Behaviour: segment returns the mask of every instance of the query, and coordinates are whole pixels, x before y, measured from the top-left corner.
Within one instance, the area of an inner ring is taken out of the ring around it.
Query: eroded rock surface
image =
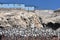
[[[1,36],[2,34],[9,35],[18,35],[27,36],[25,35],[31,36],[42,35],[40,36],[45,35],[43,36],[52,35],[57,35],[58,34],[60,29],[59,30],[60,24],[58,23],[60,23],[59,19],[60,20],[60,18],[59,18],[60,16],[55,16],[57,15],[55,13],[51,14],[47,14],[43,15],[44,11],[43,14],[41,11],[41,14],[38,10],[38,12],[30,12],[32,11],[29,12],[25,10],[9,9],[7,9],[3,10],[3,8],[0,12],[0,30],[1,28],[0,32]],[[45,12],[48,13],[50,12]],[[58,25],[58,26],[57,27],[57,25]],[[48,27],[48,28],[47,29],[47,27]],[[54,30],[53,31],[53,29],[54,29]],[[57,31],[57,29],[58,29],[58,30]]]
[[[32,12],[28,12],[23,10],[24,11],[20,10],[11,10],[13,11],[9,10],[8,12],[4,10],[2,10],[2,12],[0,14],[0,22],[1,26],[5,28],[8,27],[22,27],[26,29],[27,27],[31,27],[31,26],[39,28],[42,28],[43,27],[40,20],[38,15]],[[4,11],[4,12],[3,13],[3,11]]]

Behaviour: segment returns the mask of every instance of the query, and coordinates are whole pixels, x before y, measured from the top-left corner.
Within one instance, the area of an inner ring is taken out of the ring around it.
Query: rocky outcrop
[[[42,28],[43,27],[41,23],[38,15],[32,12],[28,12],[23,10],[24,11],[21,11],[17,10],[19,11],[15,10],[13,12],[13,10],[9,12],[5,11],[4,13],[3,10],[0,14],[0,26],[5,27],[3,28],[10,27],[22,27],[26,29],[27,28],[33,26],[31,27]]]
[[[0,11],[0,33],[2,36],[4,34],[5,36],[8,36],[8,35],[11,36],[11,35],[14,35],[14,36],[20,35],[20,36],[39,36],[40,34],[41,36],[44,35],[44,36],[47,36],[47,35],[50,36],[50,35],[57,35],[59,32],[60,29],[59,28],[60,27],[60,24],[59,24],[60,22],[59,21],[60,19],[59,19],[60,16],[57,16],[54,14],[52,15],[52,14],[51,15],[49,14],[49,15],[46,14],[46,15],[43,15],[41,11],[41,14],[35,12],[32,12],[30,11],[30,12],[27,11],[26,10],[18,10],[16,9],[16,10],[14,9],[14,10],[12,10],[10,9],[10,10],[8,10],[8,13],[7,10],[2,10],[2,11]],[[58,30],[56,31],[56,28],[58,28]],[[48,28],[45,28],[45,27],[48,27]],[[44,27],[44,26],[46,26]],[[53,29],[55,29],[53,30]],[[57,32],[58,31],[58,32]]]
[[[41,11],[41,10],[37,10],[34,12],[37,13],[37,15],[39,15],[42,18],[42,25],[43,25],[43,27],[48,27],[48,28],[57,29],[60,27],[59,23],[60,24],[60,21],[59,20],[60,20],[60,9],[54,11],[53,10],[49,12],[48,10],[45,11],[45,10],[43,11],[43,10]],[[48,24],[49,24],[49,25]],[[48,25],[48,26],[47,25]],[[53,25],[54,25],[54,26]],[[59,25],[59,26],[58,25]],[[49,26],[49,27],[48,26]],[[52,27],[53,27],[53,28]]]
[[[60,16],[58,15],[56,14],[58,13],[53,12],[55,13],[51,12],[52,13],[54,14],[44,14],[44,12],[46,13],[50,13],[46,11],[43,12],[38,11],[32,12],[31,11],[29,12],[25,10],[12,9],[7,9],[5,10],[1,10],[0,13],[0,27],[6,28],[11,27],[19,27],[20,28],[21,27],[26,29],[27,28],[31,27],[32,28],[36,27],[37,28],[43,28],[44,24],[46,24],[45,27],[48,23],[52,22],[50,23],[60,23],[60,22],[59,19],[60,21]]]

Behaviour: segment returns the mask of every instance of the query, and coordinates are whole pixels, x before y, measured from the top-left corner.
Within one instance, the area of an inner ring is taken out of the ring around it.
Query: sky
[[[1,3],[5,4],[3,3],[11,4],[25,4],[27,6],[35,6],[37,10],[38,9],[46,9],[51,10],[55,10],[59,8],[60,8],[60,0],[0,0],[0,4]]]

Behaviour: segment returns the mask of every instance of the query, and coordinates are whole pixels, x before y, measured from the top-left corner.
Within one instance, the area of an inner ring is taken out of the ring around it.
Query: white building
[[[0,8],[25,8],[25,5],[23,4],[0,4]]]
[[[26,10],[32,11],[35,10],[34,7],[25,7],[25,11]]]
[[[0,4],[0,8],[21,8],[22,9],[29,10],[33,11],[34,9],[34,7],[33,6],[29,7],[27,7],[23,4]]]

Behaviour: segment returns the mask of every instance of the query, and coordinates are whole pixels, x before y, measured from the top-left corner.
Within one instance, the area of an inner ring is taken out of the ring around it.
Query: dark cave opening
[[[49,28],[53,28],[51,29],[56,30],[60,27],[60,23],[54,23],[50,22],[45,25]]]

